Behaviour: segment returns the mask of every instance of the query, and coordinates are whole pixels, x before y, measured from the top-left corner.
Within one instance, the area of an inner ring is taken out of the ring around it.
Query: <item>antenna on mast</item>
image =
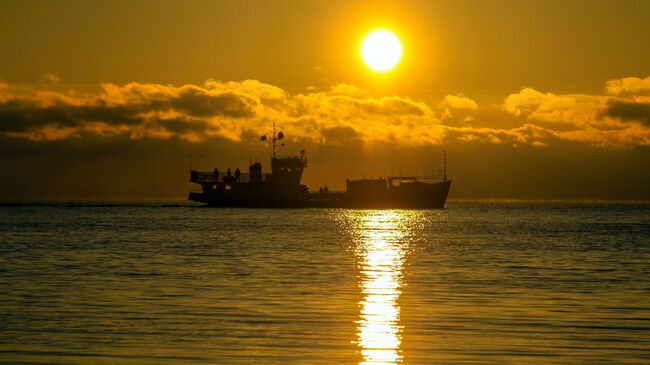
[[[281,131],[276,133],[276,126],[274,121],[273,125],[272,136],[271,138],[272,142],[272,158],[276,158],[276,141],[282,141],[284,138],[284,133]],[[265,134],[260,137],[261,142],[262,141],[267,141],[269,137]],[[282,142],[280,146],[284,146],[284,142]]]

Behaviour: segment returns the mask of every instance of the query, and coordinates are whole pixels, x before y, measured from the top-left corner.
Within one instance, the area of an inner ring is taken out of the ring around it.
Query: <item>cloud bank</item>
[[[207,81],[201,85],[173,85],[130,83],[122,85],[102,84],[98,92],[54,91],[47,85],[35,86],[0,83],[0,135],[9,138],[27,139],[35,142],[99,136],[105,138],[126,136],[131,139],[176,139],[199,143],[211,138],[225,138],[235,142],[263,134],[274,121],[291,137],[317,143],[340,143],[347,140],[360,141],[365,144],[382,143],[417,147],[451,142],[544,146],[558,140],[618,148],[650,145],[650,79],[628,78],[606,81],[604,95],[579,95],[544,92],[528,87],[505,97],[499,109],[499,118],[519,121],[519,126],[512,128],[499,128],[499,120],[483,120],[482,106],[464,94],[448,95],[435,104],[400,96],[374,97],[365,90],[346,84],[335,85],[326,90],[292,94],[278,87],[255,80],[236,82]]]

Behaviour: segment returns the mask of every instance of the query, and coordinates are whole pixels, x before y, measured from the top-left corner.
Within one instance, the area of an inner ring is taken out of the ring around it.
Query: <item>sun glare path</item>
[[[408,248],[404,242],[408,217],[404,212],[394,211],[368,211],[363,213],[355,219],[354,229],[357,237],[355,250],[359,259],[362,278],[361,286],[364,298],[361,303],[361,311],[358,323],[358,342],[363,360],[359,365],[398,364],[402,362],[401,347],[401,326],[399,322],[400,308],[397,301],[401,293],[400,286],[400,280],[405,259]]]
[[[362,42],[361,47],[361,56],[365,64],[371,69],[377,72],[387,72],[395,68],[401,59],[402,55],[402,45],[398,37],[391,31],[383,29],[379,29],[372,32],[367,35]]]

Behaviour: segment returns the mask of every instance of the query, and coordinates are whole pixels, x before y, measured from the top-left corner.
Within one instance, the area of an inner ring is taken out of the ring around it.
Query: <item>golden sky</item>
[[[2,184],[4,200],[16,196],[183,196],[187,190],[184,157],[188,151],[204,155],[198,167],[245,165],[251,155],[259,155],[260,147],[253,138],[276,121],[291,139],[287,150],[307,147],[313,162],[305,173],[307,184],[337,186],[346,177],[378,175],[401,169],[422,173],[438,166],[441,148],[450,150],[450,171],[455,182],[451,198],[539,198],[650,199],[650,35],[650,3],[634,1],[419,1],[389,2],[334,1],[110,1],[5,1],[0,4],[0,170],[7,178]],[[364,35],[376,28],[391,29],[403,43],[403,59],[394,70],[381,75],[368,69],[360,59],[359,47]],[[141,169],[164,178],[160,188],[142,189]],[[119,185],[101,178],[106,170],[117,171],[121,177]],[[49,171],[49,182],[34,182],[36,171]],[[174,161],[174,169],[155,162],[163,155]],[[607,175],[622,180],[613,187]],[[558,175],[567,185],[557,183]]]

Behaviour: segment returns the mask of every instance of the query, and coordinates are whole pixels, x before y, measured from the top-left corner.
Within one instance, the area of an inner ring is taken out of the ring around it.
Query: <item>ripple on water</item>
[[[298,364],[563,363],[645,363],[650,356],[650,264],[650,207],[641,205],[583,205],[467,204],[436,211],[197,209],[186,207],[100,206],[0,206],[0,363],[132,364],[193,363],[250,364]]]

